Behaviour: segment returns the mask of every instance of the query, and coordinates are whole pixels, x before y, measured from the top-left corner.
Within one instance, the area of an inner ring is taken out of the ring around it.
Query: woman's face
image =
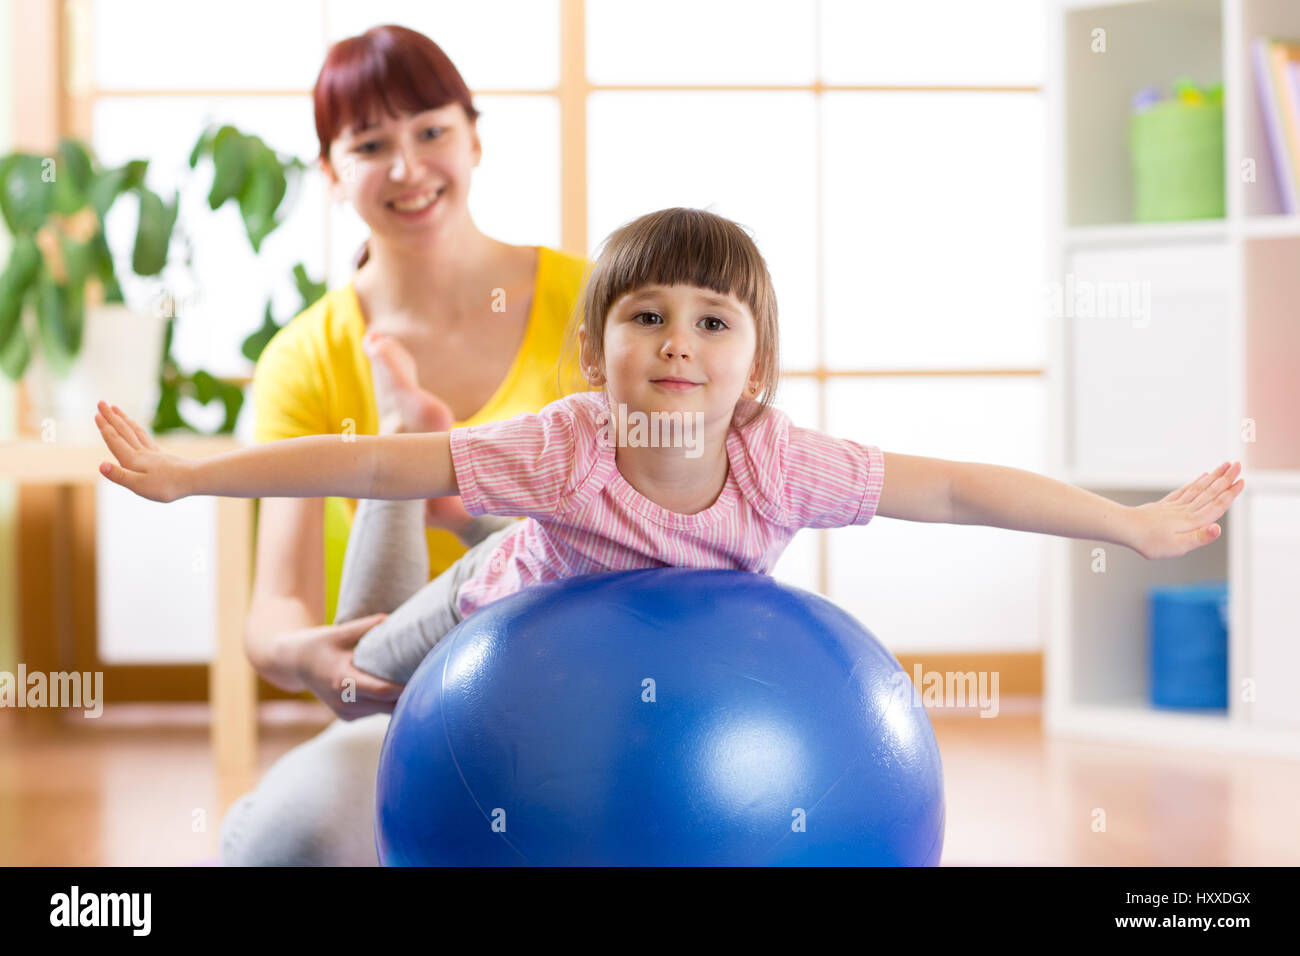
[[[468,193],[473,168],[480,162],[481,146],[475,127],[459,104],[453,103],[441,108],[395,117],[382,113],[372,125],[346,130],[331,143],[328,161],[321,161],[333,198],[351,203],[373,233],[396,243],[417,244],[435,239],[468,215]]]

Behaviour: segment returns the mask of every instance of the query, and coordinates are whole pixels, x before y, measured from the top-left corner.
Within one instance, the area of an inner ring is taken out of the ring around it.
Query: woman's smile
[[[395,212],[404,219],[416,219],[420,217],[433,207],[446,190],[445,186],[439,189],[407,195],[399,199],[391,200],[385,204],[387,208]]]

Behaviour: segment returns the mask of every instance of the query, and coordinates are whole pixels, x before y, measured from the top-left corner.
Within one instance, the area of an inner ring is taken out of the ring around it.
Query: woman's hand
[[[341,719],[350,720],[376,713],[392,713],[403,686],[355,668],[352,662],[354,648],[366,632],[381,622],[387,615],[378,614],[341,624],[320,626],[291,631],[276,639],[275,654],[297,679],[291,690],[307,688]]]
[[[1176,557],[1218,539],[1222,531],[1216,521],[1227,509],[1244,488],[1244,480],[1235,480],[1240,472],[1240,462],[1223,464],[1213,473],[1206,473],[1159,501],[1137,506],[1133,511],[1137,525],[1135,539],[1138,545],[1133,549],[1148,559]]]
[[[190,459],[161,452],[145,429],[116,407],[100,401],[95,421],[106,444],[120,464],[102,463],[99,470],[105,477],[147,499],[167,503],[189,495],[192,488],[192,463]]]

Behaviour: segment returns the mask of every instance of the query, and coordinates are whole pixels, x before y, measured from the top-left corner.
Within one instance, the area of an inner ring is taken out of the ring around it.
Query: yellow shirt
[[[267,345],[258,360],[253,376],[254,440],[259,443],[306,435],[329,434],[377,434],[378,420],[369,359],[360,347],[366,326],[353,283],[331,291],[280,329]],[[587,263],[586,259],[546,247],[539,247],[534,293],[524,339],[510,369],[492,397],[471,418],[453,423],[457,427],[507,419],[524,412],[535,412],[564,394],[557,385],[555,370],[566,326],[576,303]],[[342,563],[357,500],[346,498],[325,498],[324,511],[326,594],[326,624],[334,621]],[[434,577],[451,565],[467,548],[446,529],[425,528],[431,573]],[[569,368],[576,369],[576,355],[569,360]]]

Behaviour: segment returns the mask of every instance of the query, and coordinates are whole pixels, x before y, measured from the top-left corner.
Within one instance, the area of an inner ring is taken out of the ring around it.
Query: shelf
[[[1107,7],[1132,5],[1138,3],[1146,3],[1153,2],[1153,0],[1061,0],[1061,6],[1068,11],[1083,11]]]
[[[0,442],[0,480],[24,483],[87,484],[100,480],[107,481],[98,470],[100,463],[114,461],[113,454],[103,442],[79,441],[45,442],[31,439]],[[245,447],[247,443],[228,435],[209,436],[176,433],[156,436],[156,443],[162,451],[190,458],[201,458]]]
[[[1235,257],[1227,242],[1170,246],[1091,247],[1069,250],[1064,257],[1063,303],[1074,307],[1063,311],[1063,334],[1068,352],[1065,371],[1069,409],[1066,461],[1068,471],[1091,476],[1120,475],[1123,487],[1135,477],[1154,486],[1175,478],[1174,488],[1222,461],[1237,457],[1238,419],[1232,413],[1233,381],[1223,357],[1231,350],[1232,274]]]
[[[1182,473],[1176,475],[1128,474],[1105,474],[1078,472],[1069,472],[1064,480],[1068,483],[1088,489],[1118,489],[1138,493],[1155,493],[1162,496],[1194,479],[1200,473],[1192,474]],[[1247,475],[1247,481],[1251,480],[1253,476]],[[1221,464],[1222,459],[1214,465]]]
[[[1238,31],[1232,34],[1240,76],[1239,89],[1230,97],[1229,110],[1235,98],[1240,120],[1240,143],[1238,156],[1256,159],[1255,180],[1247,184],[1234,176],[1236,190],[1240,198],[1238,208],[1248,217],[1247,222],[1262,221],[1266,231],[1270,219],[1281,225],[1298,217],[1279,215],[1284,207],[1267,126],[1259,100],[1252,46],[1255,37],[1300,38],[1300,5],[1293,0],[1238,0],[1241,19]],[[1300,235],[1300,231],[1292,231],[1288,235]],[[1265,231],[1262,236],[1279,234]],[[1231,94],[1225,84],[1225,94]]]
[[[1300,493],[1300,471],[1264,469],[1247,473],[1243,470],[1247,485],[1256,491],[1266,491],[1278,493]]]
[[[1068,472],[1063,480],[1070,484],[1089,489],[1122,489],[1127,492],[1142,493],[1157,493],[1162,496],[1175,489],[1181,487],[1196,476],[1183,474],[1177,475],[1133,475]],[[1273,469],[1251,470],[1243,464],[1242,476],[1249,487],[1256,491],[1266,491],[1282,493],[1300,493],[1300,471]]]
[[[1277,215],[1273,216],[1251,216],[1236,226],[1243,237],[1248,239],[1259,238],[1300,238],[1300,215]]]
[[[1045,710],[1044,723],[1049,732],[1094,741],[1162,749],[1211,750],[1294,758],[1300,757],[1300,734],[1283,729],[1251,727],[1250,733],[1242,733],[1244,722],[1223,715],[1215,716],[1159,710],[1136,703],[1114,703],[1067,706]]]
[[[1129,223],[1075,227],[1065,231],[1066,246],[1079,247],[1112,245],[1116,246],[1149,243],[1169,244],[1187,242],[1226,241],[1229,235],[1228,221],[1221,219],[1160,223]]]
[[[1057,385],[1055,467],[1064,480],[1130,507],[1155,501],[1225,460],[1242,460],[1246,491],[1218,521],[1224,533],[1215,541],[1173,560],[1149,561],[1124,546],[1060,538],[1053,546],[1051,620],[1043,726],[1047,732],[1114,744],[1300,758],[1300,644],[1296,640],[1295,586],[1300,579],[1300,331],[1300,214],[1284,214],[1258,98],[1251,44],[1257,36],[1300,38],[1300,3],[1295,0],[1058,0],[1052,38],[1059,70],[1050,86],[1056,169],[1048,317],[1055,344],[1048,378]],[[1223,81],[1226,217],[1209,220],[1133,223],[1133,177],[1129,143],[1133,95],[1144,86],[1167,87],[1182,76],[1202,85]],[[1228,711],[1158,709],[1149,703],[1149,593],[1154,587],[1228,581]],[[1253,178],[1242,178],[1244,157],[1256,160]],[[1106,51],[1094,51],[1096,30],[1105,30]]]
[[[1072,5],[1061,11],[1065,86],[1063,92],[1064,215],[1067,226],[1076,227],[1129,223],[1134,219],[1134,201],[1130,133],[1133,95],[1145,87],[1167,87],[1176,77],[1187,77],[1204,86],[1223,80],[1223,29],[1219,0],[1149,0],[1140,3]],[[1098,38],[1105,36],[1105,51],[1096,48]]]
[[[1068,631],[1072,636],[1066,666],[1067,686],[1061,689],[1063,698],[1074,706],[1129,704],[1136,706],[1147,700],[1149,688],[1149,591],[1157,587],[1228,580],[1228,546],[1238,528],[1235,515],[1231,510],[1219,519],[1223,532],[1219,539],[1174,560],[1148,560],[1126,547],[1085,540],[1066,540],[1064,552],[1066,582],[1070,596],[1065,612]],[[1097,489],[1098,493],[1123,505],[1136,506],[1152,500],[1151,495],[1126,489]]]

